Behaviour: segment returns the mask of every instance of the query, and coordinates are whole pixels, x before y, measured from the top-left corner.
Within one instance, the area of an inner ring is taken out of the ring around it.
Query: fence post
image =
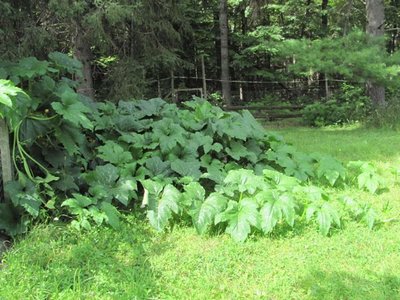
[[[330,92],[329,88],[328,77],[326,73],[325,76],[325,92],[326,98],[329,98],[330,96]]]
[[[176,103],[177,101],[175,90],[174,76],[174,72],[172,69],[170,73],[171,77],[171,93],[173,102]]]
[[[161,92],[161,85],[159,76],[157,76],[157,82],[158,94],[158,98],[161,98],[162,97]]]
[[[3,191],[5,186],[7,182],[12,181],[13,173],[13,172],[10,147],[8,127],[6,122],[4,119],[0,119],[0,154],[2,171],[2,175]],[[8,201],[8,198],[4,192],[4,199]],[[2,199],[0,199],[0,202],[2,202]]]
[[[202,73],[203,89],[203,94],[204,98],[207,98],[207,92],[206,79],[205,66],[204,57],[204,53],[201,57]]]

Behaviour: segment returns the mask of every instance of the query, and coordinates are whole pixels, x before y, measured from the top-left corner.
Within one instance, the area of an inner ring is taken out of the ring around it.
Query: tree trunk
[[[373,37],[380,37],[384,35],[384,26],[385,22],[384,7],[384,0],[366,0],[366,7],[367,23],[366,32]],[[372,104],[375,109],[385,108],[386,105],[385,94],[385,88],[382,86],[371,81],[367,81],[367,91],[371,99]],[[384,47],[382,47],[382,51],[385,51]]]
[[[218,9],[214,12],[213,19],[214,25],[213,29],[214,37],[214,41],[215,61],[215,65],[213,70],[215,71],[216,76],[220,76],[221,56],[221,39],[219,25],[219,13]]]
[[[310,33],[311,32],[307,31],[307,27],[310,17],[310,10],[311,0],[307,0],[306,6],[305,17],[305,21],[303,22],[302,23],[300,27],[300,38],[303,38],[305,35],[307,38],[311,38]]]
[[[78,24],[77,24],[76,28],[76,32],[74,48],[74,54],[75,58],[81,62],[83,66],[82,74],[82,78],[78,78],[81,82],[81,83],[77,90],[80,93],[94,99],[94,94],[92,74],[91,59],[92,55],[91,51],[90,46],[87,41],[85,35],[83,28]]]
[[[4,190],[5,184],[13,179],[13,170],[12,166],[11,153],[9,139],[9,133],[7,124],[5,120],[4,119],[0,119],[0,152],[1,162],[2,174],[3,192]],[[4,196],[7,201],[5,193],[4,195]],[[0,202],[2,202],[1,199],[0,197]]]
[[[322,0],[321,9],[321,22],[322,36],[325,38],[328,32],[328,11],[327,11],[329,0]]]
[[[220,0],[220,13],[219,18],[220,26],[221,48],[221,73],[222,91],[222,95],[225,102],[229,107],[231,104],[231,90],[229,74],[229,59],[228,50],[229,52],[228,43],[228,24],[227,11],[228,13],[227,4],[227,0]]]
[[[321,37],[323,38],[327,36],[328,32],[328,11],[327,11],[329,0],[322,0],[321,9]],[[320,72],[319,77],[319,88],[320,96],[323,97],[328,97],[329,94],[328,85],[326,74]]]

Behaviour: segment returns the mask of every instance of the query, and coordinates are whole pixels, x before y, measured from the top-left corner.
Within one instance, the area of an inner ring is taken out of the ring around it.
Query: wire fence
[[[284,80],[280,81],[274,80],[270,81],[256,80],[230,80],[232,103],[238,105],[255,102],[273,103],[277,104],[281,103],[286,104],[312,103],[321,98],[334,93],[339,89],[343,83],[350,83],[356,85],[361,84],[361,82],[350,82],[346,80],[338,79],[317,79],[313,78],[307,79],[303,79]],[[221,84],[224,80],[212,78],[204,78],[193,76],[171,76],[149,82],[149,97],[154,97],[169,98],[179,102],[188,100],[195,96],[208,96],[209,99],[219,99],[221,92]]]

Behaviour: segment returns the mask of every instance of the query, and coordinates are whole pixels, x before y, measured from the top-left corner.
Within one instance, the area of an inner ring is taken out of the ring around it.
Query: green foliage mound
[[[292,227],[297,220],[317,218],[321,233],[327,234],[332,226],[341,224],[339,211],[330,204],[331,198],[324,192],[310,185],[311,181],[321,186],[336,187],[357,183],[359,187],[373,193],[382,188],[383,183],[373,166],[365,163],[353,163],[351,172],[334,158],[317,154],[308,155],[283,142],[282,138],[263,129],[248,111],[226,112],[201,99],[185,102],[182,108],[159,99],[94,103],[76,92],[77,82],[73,79],[80,74],[80,65],[62,53],[51,53],[48,61],[40,61],[35,58],[26,58],[16,63],[6,63],[1,66],[1,113],[7,120],[13,139],[13,159],[18,179],[7,184],[5,190],[12,201],[2,204],[0,228],[12,235],[26,231],[33,220],[57,219],[70,220],[76,229],[89,229],[94,225],[108,224],[118,229],[120,212],[145,207],[150,223],[159,231],[176,222],[192,222],[200,234],[210,230],[224,230],[238,241],[244,241],[253,230],[267,234],[284,221]],[[358,211],[358,215],[368,215],[368,226],[373,227],[374,217],[367,206]]]
[[[222,182],[228,170],[242,167],[262,169],[267,162],[266,157],[263,153],[270,148],[270,142],[280,138],[267,134],[248,111],[237,113],[229,113],[200,99],[184,103],[186,108],[179,108],[174,104],[170,104],[160,99],[152,99],[147,101],[122,101],[115,105],[111,103],[100,104],[95,130],[99,132],[96,136],[105,144],[98,148],[99,153],[98,157],[103,161],[121,167],[133,161],[137,163],[137,177],[140,179],[158,177],[176,179],[180,177],[189,176],[197,180],[207,180],[217,183]]]
[[[318,187],[302,183],[297,178],[285,175],[277,171],[265,169],[262,176],[257,176],[251,170],[240,169],[229,171],[223,183],[217,186],[216,191],[206,196],[206,190],[197,182],[190,182],[183,185],[182,192],[169,183],[164,188],[157,182],[148,180],[144,183],[150,192],[148,216],[151,226],[160,231],[164,229],[174,220],[184,220],[194,226],[200,235],[208,231],[218,232],[222,230],[231,235],[233,239],[239,242],[245,241],[251,233],[269,234],[278,228],[294,227],[296,223],[305,223],[316,222],[322,235],[327,235],[333,227],[340,227],[345,214],[354,219],[360,220],[372,228],[375,221],[375,212],[370,206],[361,204],[349,197],[335,199]]]

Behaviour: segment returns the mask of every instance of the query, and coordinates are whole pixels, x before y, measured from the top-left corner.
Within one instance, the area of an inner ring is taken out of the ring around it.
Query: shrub
[[[303,112],[303,119],[306,124],[312,126],[321,126],[350,123],[363,120],[369,111],[369,98],[365,96],[362,88],[353,86],[343,83],[340,94],[336,95],[324,102],[317,102],[306,106]]]

